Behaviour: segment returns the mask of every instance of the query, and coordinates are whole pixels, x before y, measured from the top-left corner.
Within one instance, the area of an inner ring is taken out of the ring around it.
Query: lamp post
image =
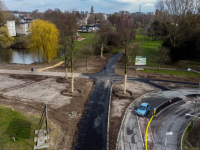
[[[192,124],[192,128],[194,125],[195,117],[197,105],[198,99],[199,89],[200,85],[200,81],[199,80],[198,93],[197,91],[197,96],[195,104],[194,114]],[[186,70],[195,72],[199,74],[200,74],[200,72],[197,71],[189,68]]]

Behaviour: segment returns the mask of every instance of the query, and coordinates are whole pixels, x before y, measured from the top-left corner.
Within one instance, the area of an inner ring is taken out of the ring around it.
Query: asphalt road
[[[197,89],[183,89],[178,89],[161,91],[153,92],[139,98],[132,103],[130,108],[125,117],[125,120],[122,126],[120,133],[120,137],[118,138],[117,149],[122,150],[145,150],[145,145],[144,138],[147,122],[143,122],[145,128],[137,123],[139,119],[137,119],[134,112],[142,102],[148,102],[151,107],[151,111],[144,117],[138,117],[141,118],[147,118],[148,120],[152,117],[153,109],[157,107],[164,102],[168,101],[173,98],[179,97],[183,100],[173,104],[164,109],[154,117],[150,125],[149,129],[153,137],[153,144],[148,144],[148,148],[152,150],[181,150],[181,141],[182,135],[184,131],[187,126],[191,121],[192,117],[185,117],[185,113],[194,114],[194,104],[196,97]],[[200,111],[200,103],[198,103],[197,110],[198,114]],[[188,97],[187,95],[194,95],[193,99]],[[140,130],[140,134],[143,136],[138,136],[138,131],[136,130]],[[130,131],[132,132],[130,135]]]
[[[95,74],[87,75],[83,75],[81,76],[86,77],[88,76],[95,81],[95,85],[91,94],[90,99],[87,105],[82,121],[79,129],[78,136],[75,146],[74,150],[106,150],[107,148],[107,139],[108,117],[109,104],[110,96],[110,92],[113,81],[113,79],[117,78],[122,79],[119,75],[119,78],[114,72],[116,66],[119,59],[123,54],[124,53],[120,53],[115,55],[108,61],[109,62],[105,65],[106,69],[107,70],[102,69],[99,73]]]

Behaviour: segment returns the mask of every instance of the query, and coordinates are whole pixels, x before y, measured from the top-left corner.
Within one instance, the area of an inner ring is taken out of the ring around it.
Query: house
[[[13,19],[12,21],[8,21],[7,20],[6,25],[8,29],[8,33],[9,31],[10,36],[16,36],[16,33],[15,22]]]
[[[78,30],[78,32],[94,32],[98,31],[98,27],[94,25],[92,26],[81,26]]]
[[[20,16],[20,22],[22,23],[26,23],[30,24],[30,23],[32,19],[29,17]]]
[[[26,35],[30,33],[28,31],[29,25],[28,23],[22,23],[24,24],[21,23],[20,25],[16,26],[16,32],[17,34]]]

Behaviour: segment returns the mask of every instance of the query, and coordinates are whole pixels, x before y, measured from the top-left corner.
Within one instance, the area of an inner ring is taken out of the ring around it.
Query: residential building
[[[30,24],[31,20],[31,18],[29,17],[20,16],[20,22],[22,23],[26,23]]]
[[[99,29],[98,25],[95,25],[91,26],[82,26],[76,31],[81,32],[95,32],[99,30]]]
[[[16,33],[15,22],[13,19],[12,21],[8,21],[7,20],[6,25],[8,29],[8,33],[9,31],[10,36],[16,36]]]
[[[23,23],[25,24],[21,24],[17,26],[16,27],[16,32],[17,34],[26,35],[30,32],[28,32],[29,24],[27,23]]]
[[[104,20],[107,20],[108,18],[109,17],[105,14],[103,14],[104,18]]]

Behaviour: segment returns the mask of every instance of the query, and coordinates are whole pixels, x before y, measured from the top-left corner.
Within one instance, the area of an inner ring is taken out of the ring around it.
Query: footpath
[[[35,70],[33,71],[29,70],[31,71],[19,70],[14,70],[0,69],[0,73],[5,74],[19,74],[34,75],[38,75],[53,76],[59,76],[63,77],[65,76],[65,72],[55,72],[45,71],[43,70],[47,70],[58,66],[64,63],[63,61],[60,62],[52,66],[43,68],[41,69]],[[78,77],[82,74],[80,73],[74,73],[74,77]],[[71,73],[66,74],[69,76],[67,77],[71,77]]]
[[[44,72],[39,71],[35,71],[31,72],[32,71],[18,70],[14,70],[0,69],[0,73],[5,74],[19,74],[34,75],[38,75],[53,76],[59,76],[63,77],[65,76],[65,72],[54,72],[42,71]],[[74,77],[78,77],[82,74],[79,73],[74,73]],[[71,73],[68,73],[68,77],[71,77]]]

